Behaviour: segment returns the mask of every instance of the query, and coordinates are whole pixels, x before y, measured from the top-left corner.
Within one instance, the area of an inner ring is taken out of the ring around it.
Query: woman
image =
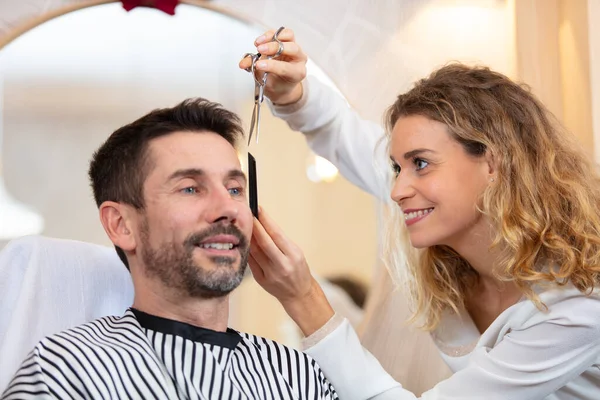
[[[600,176],[582,150],[527,89],[486,68],[475,68],[454,64],[439,69],[397,98],[386,114],[391,165],[394,176],[391,192],[396,211],[387,230],[388,265],[395,276],[406,270],[416,313],[412,319],[431,333],[442,355],[455,374],[421,396],[425,399],[600,399],[600,293],[596,288],[600,280]],[[348,323],[334,314],[310,273],[300,250],[285,236],[262,210],[259,221],[255,221],[250,265],[258,282],[277,298],[306,335],[306,352],[316,359],[343,399],[385,398],[412,399],[417,398],[394,382],[362,347]],[[291,88],[294,53],[300,51],[296,44],[288,41],[290,59],[270,62],[271,72],[279,76],[281,87]],[[358,160],[346,159],[341,163],[358,164]],[[340,144],[349,141],[348,137],[336,140]],[[407,245],[404,252],[398,245]]]

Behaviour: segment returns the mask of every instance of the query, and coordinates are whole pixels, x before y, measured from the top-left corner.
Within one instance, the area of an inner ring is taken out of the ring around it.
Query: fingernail
[[[265,69],[267,67],[267,63],[264,61],[260,61],[256,64],[259,69]]]
[[[257,46],[257,50],[262,53],[268,50],[268,45],[264,44]]]
[[[264,42],[266,38],[264,35],[262,35],[257,38],[255,42],[256,44],[260,44]]]

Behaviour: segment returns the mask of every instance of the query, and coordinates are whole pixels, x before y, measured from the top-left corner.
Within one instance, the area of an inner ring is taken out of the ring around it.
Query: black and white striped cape
[[[336,393],[314,360],[303,353],[263,338],[234,331],[217,332],[149,315],[130,308],[122,317],[105,317],[46,338],[39,343],[24,362],[3,395],[3,399],[175,399],[337,399]]]

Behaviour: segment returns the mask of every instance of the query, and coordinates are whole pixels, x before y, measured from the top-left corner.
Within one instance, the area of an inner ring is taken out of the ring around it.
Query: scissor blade
[[[258,144],[259,138],[260,120],[261,108],[261,104],[259,103],[257,107],[256,120],[256,144]]]
[[[248,138],[248,146],[250,145],[252,138],[256,125],[257,118],[256,115],[256,111],[257,107],[256,104],[255,104],[252,115],[250,128],[250,132]]]

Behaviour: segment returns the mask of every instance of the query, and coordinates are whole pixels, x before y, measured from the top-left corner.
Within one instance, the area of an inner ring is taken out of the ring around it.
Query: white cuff
[[[302,339],[301,343],[301,347],[302,351],[307,350],[314,346],[331,333],[336,329],[343,323],[344,319],[342,316],[336,313],[331,319],[320,328],[309,336]]]
[[[392,389],[397,389],[394,393],[398,393],[402,396],[398,399],[417,399],[414,395],[402,388],[381,366],[375,357],[362,347],[357,335],[345,318],[341,323],[324,337],[305,352],[317,362],[325,375],[336,390],[340,399],[349,400],[364,400],[379,396]],[[330,329],[337,323],[335,315],[327,324],[318,331]],[[316,332],[308,338],[315,336]],[[383,399],[391,397],[386,395]]]

